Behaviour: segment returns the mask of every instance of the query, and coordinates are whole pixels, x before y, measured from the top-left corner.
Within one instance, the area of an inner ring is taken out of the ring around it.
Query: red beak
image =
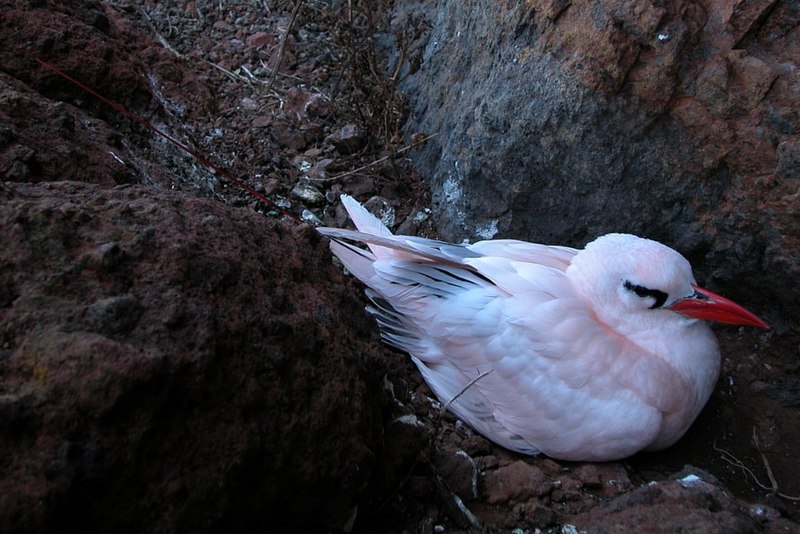
[[[757,316],[739,305],[728,299],[703,288],[693,285],[694,294],[678,300],[667,308],[671,310],[693,318],[716,321],[729,324],[753,326],[768,329],[770,328],[768,324]]]

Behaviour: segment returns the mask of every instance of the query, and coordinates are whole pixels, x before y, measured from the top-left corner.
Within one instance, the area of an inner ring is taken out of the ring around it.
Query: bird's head
[[[678,252],[658,242],[626,234],[608,234],[598,238],[576,255],[567,271],[580,295],[591,303],[599,318],[613,325],[624,323],[647,323],[669,321],[685,318],[710,320],[730,324],[770,328],[767,324],[757,316],[730,300],[697,286],[689,262]]]

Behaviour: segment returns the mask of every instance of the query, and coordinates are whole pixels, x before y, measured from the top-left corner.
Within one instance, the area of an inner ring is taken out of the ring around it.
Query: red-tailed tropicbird
[[[349,271],[368,286],[367,293],[373,304],[367,309],[377,318],[384,341],[409,354],[436,395],[476,431],[508,449],[527,454],[543,453],[556,459],[605,461],[627,457],[641,450],[660,450],[674,444],[686,431],[709,398],[720,371],[720,352],[716,338],[703,319],[768,328],[766,323],[734,302],[697,286],[689,262],[675,250],[657,242],[625,234],[602,235],[581,250],[510,240],[492,240],[460,245],[411,236],[394,235],[352,197],[342,196],[342,201],[359,231],[320,227],[320,232],[332,238],[331,249]],[[354,246],[351,242],[367,244],[369,251]]]

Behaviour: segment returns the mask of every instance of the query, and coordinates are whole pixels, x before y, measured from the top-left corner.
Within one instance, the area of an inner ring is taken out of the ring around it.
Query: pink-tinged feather
[[[438,398],[474,429],[502,446],[526,454],[544,453],[564,460],[615,460],[643,450],[669,447],[685,433],[708,399],[718,376],[720,357],[717,341],[704,322],[687,316],[692,314],[736,319],[736,315],[760,326],[752,314],[715,295],[723,310],[710,313],[684,301],[695,294],[695,282],[688,262],[677,252],[659,243],[624,234],[610,234],[599,238],[582,250],[507,240],[484,241],[465,246],[417,237],[394,235],[350,196],[341,198],[359,231],[321,228],[320,232],[332,238],[331,251],[365,285],[385,342],[409,353]],[[365,244],[370,250],[358,249],[353,243]]]

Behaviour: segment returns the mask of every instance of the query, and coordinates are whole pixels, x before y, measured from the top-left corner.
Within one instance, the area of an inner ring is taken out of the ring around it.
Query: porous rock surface
[[[111,532],[264,531],[266,524],[277,530],[303,527],[325,530],[342,528],[353,513],[379,454],[384,391],[375,335],[362,316],[361,304],[330,262],[326,243],[309,227],[273,221],[250,211],[136,185],[105,189],[75,181],[37,184],[7,184],[0,194],[0,250],[2,299],[0,309],[0,529],[5,533],[87,531]]]
[[[800,147],[800,9],[794,1],[623,1],[502,0],[497,2],[399,0],[393,24],[398,28],[411,24],[428,28],[409,48],[422,53],[422,61],[402,83],[412,109],[407,131],[436,135],[416,152],[415,163],[431,186],[438,231],[449,240],[511,236],[532,241],[579,246],[601,234],[620,230],[653,238],[680,249],[717,288],[763,311],[780,332],[799,326],[800,290],[794,282],[800,275],[798,154]]]

